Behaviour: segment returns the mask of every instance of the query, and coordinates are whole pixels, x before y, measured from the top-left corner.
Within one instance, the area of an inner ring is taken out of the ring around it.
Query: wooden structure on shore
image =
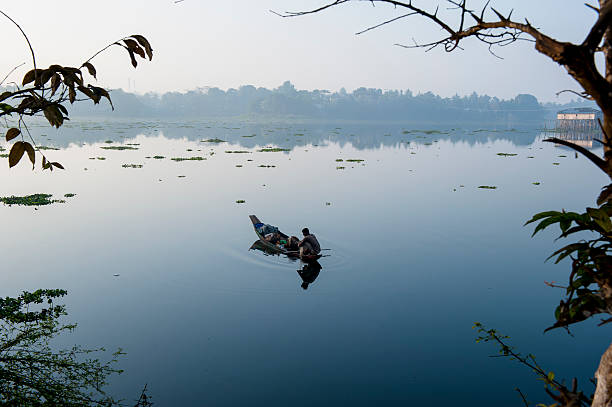
[[[564,110],[557,112],[557,130],[564,132],[595,132],[600,130],[598,120],[602,119],[603,115],[600,110],[591,108],[573,108]]]

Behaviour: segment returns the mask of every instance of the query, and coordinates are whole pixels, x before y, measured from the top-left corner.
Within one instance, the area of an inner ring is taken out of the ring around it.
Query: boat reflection
[[[302,264],[302,268],[297,270],[296,271],[302,280],[301,287],[302,289],[307,290],[310,284],[312,284],[318,277],[322,268],[321,264],[316,260],[311,260],[305,261],[298,258],[300,257],[291,257],[287,257],[295,262],[299,260]],[[268,246],[264,244],[259,240],[256,240],[248,250],[257,250],[262,252],[266,255],[273,255],[280,256],[281,253],[272,249]]]

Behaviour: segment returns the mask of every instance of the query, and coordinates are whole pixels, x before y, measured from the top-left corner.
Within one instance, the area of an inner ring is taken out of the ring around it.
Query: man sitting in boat
[[[298,244],[299,249],[301,257],[305,255],[316,255],[320,253],[321,249],[318,241],[315,236],[310,233],[308,228],[304,228],[302,231],[304,237]]]

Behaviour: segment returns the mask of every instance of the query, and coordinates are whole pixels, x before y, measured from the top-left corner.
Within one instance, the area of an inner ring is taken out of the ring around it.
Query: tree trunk
[[[592,407],[612,407],[612,345],[611,345],[602,356],[599,367],[595,373],[595,377],[597,381],[597,385],[592,405]]]

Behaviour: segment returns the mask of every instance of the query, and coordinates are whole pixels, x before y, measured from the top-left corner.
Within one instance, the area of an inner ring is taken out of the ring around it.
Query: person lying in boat
[[[304,237],[298,244],[299,249],[300,253],[300,256],[309,255],[316,255],[320,253],[321,249],[318,241],[315,236],[316,235],[311,234],[308,228],[304,228],[302,231]]]
[[[267,241],[273,244],[276,244],[280,242],[281,238],[281,237],[280,233],[276,232],[273,233],[265,234],[264,239]]]

